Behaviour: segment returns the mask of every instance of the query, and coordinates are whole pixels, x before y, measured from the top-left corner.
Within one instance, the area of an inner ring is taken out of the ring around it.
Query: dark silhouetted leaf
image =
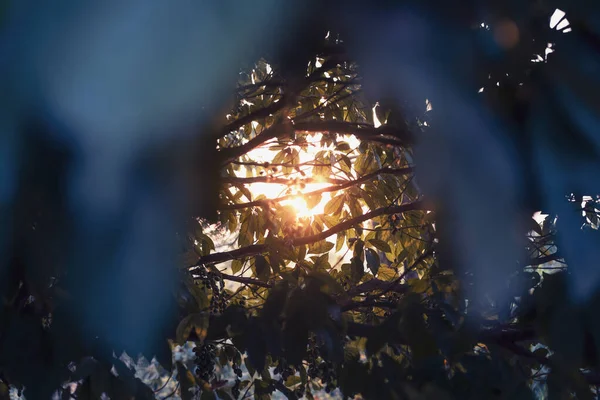
[[[371,249],[367,249],[365,253],[368,268],[370,269],[374,276],[376,276],[379,270],[380,264],[380,260],[378,255],[375,251]]]
[[[255,259],[255,263],[256,275],[260,280],[267,281],[270,277],[271,273],[271,269],[269,264],[265,257],[263,256],[256,256]]]

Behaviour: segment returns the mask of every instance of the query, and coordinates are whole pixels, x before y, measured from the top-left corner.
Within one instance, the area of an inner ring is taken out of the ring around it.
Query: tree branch
[[[295,131],[308,132],[329,132],[339,134],[351,134],[363,140],[375,141],[383,144],[387,144],[397,146],[411,146],[414,142],[413,135],[407,129],[403,130],[387,125],[383,125],[379,128],[369,127],[362,124],[351,123],[339,121],[329,121],[327,122],[302,122],[291,125],[287,123],[274,125],[266,129],[262,132],[243,145],[235,147],[226,148],[219,151],[222,158],[222,165],[226,165],[234,161],[238,158],[263,144],[267,141],[283,135],[289,132],[289,128]]]
[[[414,138],[411,132],[407,129],[402,129],[388,125],[383,125],[378,128],[361,124],[339,121],[328,121],[324,122],[301,122],[293,124],[296,131],[315,132],[328,132],[342,134],[351,134],[364,140],[386,140],[393,144],[407,146],[414,144]],[[388,136],[392,138],[383,137]]]
[[[236,259],[258,255],[263,253],[267,251],[267,246],[263,244],[257,244],[244,247],[229,251],[223,252],[214,253],[204,256],[200,257],[196,263],[191,267],[202,265],[215,264]]]
[[[398,306],[398,302],[388,301],[364,300],[366,301],[348,303],[341,306],[341,311],[350,311],[358,308],[367,307],[369,308],[374,307],[389,309],[393,309]]]
[[[289,132],[291,128],[289,123],[280,124],[280,123],[265,129],[259,134],[241,146],[224,148],[219,151],[219,153],[221,160],[221,165],[224,166],[230,163],[238,158],[263,144],[267,141]],[[275,104],[281,103],[281,101]]]
[[[425,210],[425,203],[422,201],[417,201],[407,204],[382,207],[357,217],[348,220],[336,225],[329,229],[317,234],[293,239],[292,244],[296,246],[311,244],[325,239],[333,235],[351,228],[358,224],[382,215],[391,214],[399,214],[410,211]]]
[[[408,204],[383,207],[372,211],[363,215],[348,220],[318,234],[295,238],[290,241],[293,246],[298,246],[312,244],[325,239],[340,232],[351,228],[357,224],[382,215],[391,214],[399,214],[410,211],[425,210],[425,203],[419,200]],[[266,252],[269,250],[266,244],[257,244],[248,246],[225,252],[213,253],[209,255],[200,257],[194,266],[205,264],[214,264],[236,259],[258,255]]]
[[[250,177],[233,177],[223,177],[220,182],[231,184],[243,184],[262,183],[285,184],[293,183],[295,180],[299,183],[311,184],[312,183],[322,183],[324,181],[313,178],[300,178],[302,179],[264,176]],[[330,178],[326,178],[325,181],[334,184],[339,185],[349,182],[343,179]]]
[[[237,130],[241,127],[256,120],[265,118],[283,109],[286,105],[291,103],[291,100],[295,99],[299,93],[311,84],[320,78],[323,73],[337,66],[337,65],[340,62],[333,57],[326,60],[321,67],[316,69],[308,76],[304,79],[303,84],[298,88],[299,92],[289,93],[285,93],[278,102],[273,102],[269,105],[245,116],[238,118],[227,125],[221,130],[219,137],[225,136],[229,133]],[[258,82],[256,86],[278,85],[279,82],[273,81]]]
[[[414,167],[406,167],[401,169],[383,168],[363,176],[355,180],[347,181],[336,186],[332,186],[302,194],[304,197],[319,195],[327,192],[331,192],[343,190],[353,186],[359,185],[372,179],[375,178],[381,174],[404,175],[414,172]],[[227,205],[220,207],[221,210],[229,210],[242,209],[250,207],[259,206],[264,207],[269,205],[269,203],[283,201],[294,197],[298,195],[286,195],[273,199],[267,199],[259,200],[243,203]]]
[[[222,129],[220,137],[224,136],[232,132],[237,130],[243,126],[252,122],[253,121],[265,118],[271,115],[276,113],[284,108],[286,104],[287,100],[284,94],[277,102],[273,101],[272,103],[267,106],[256,111],[246,115],[238,118],[227,125]]]
[[[231,275],[223,273],[220,274],[223,279],[244,284],[258,286],[266,288],[270,288],[273,286],[272,285],[263,281],[254,278],[239,276]]]

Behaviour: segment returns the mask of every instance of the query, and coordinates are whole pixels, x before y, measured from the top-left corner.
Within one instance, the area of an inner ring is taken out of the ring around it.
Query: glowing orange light
[[[332,185],[322,176],[312,176],[311,172],[312,168],[302,168],[302,172],[296,171],[292,173],[285,175],[285,178],[298,179],[299,183],[310,177],[313,181],[309,183],[303,183],[292,187],[282,184],[278,184],[271,182],[258,182],[247,185],[248,190],[252,193],[253,197],[264,196],[270,199],[276,199],[290,193],[287,190],[291,188],[291,193],[293,197],[281,201],[280,204],[286,206],[292,206],[298,219],[310,217],[324,212],[324,206],[331,198],[331,193],[322,193],[320,202],[310,209],[303,195]],[[323,147],[319,144],[323,134],[317,133],[310,137],[310,146],[292,146],[298,151],[300,164],[310,163],[318,152],[324,150],[334,150],[334,146]],[[265,147],[255,149],[248,153],[249,158],[259,163],[263,162],[267,163],[271,162],[278,150],[272,150]],[[339,139],[347,142],[352,148],[356,148],[359,143],[358,139],[353,136],[344,136]],[[246,170],[242,167],[236,174],[241,177],[246,176]]]

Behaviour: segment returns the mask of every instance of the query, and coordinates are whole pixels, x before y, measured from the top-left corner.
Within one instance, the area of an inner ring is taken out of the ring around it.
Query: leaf
[[[337,143],[336,148],[338,151],[342,151],[342,152],[351,150],[350,149],[350,145],[347,142],[343,141],[341,141]]]
[[[339,163],[341,170],[349,175],[350,175],[352,167],[352,162],[347,155],[342,155],[340,159],[340,165]]]
[[[419,303],[420,299],[418,297],[409,297],[404,299],[403,304],[402,316],[400,322],[400,329],[408,344],[412,350],[415,362],[419,362],[423,361],[429,357],[435,356],[438,352],[435,340],[427,328],[423,316],[423,306]]]
[[[345,293],[345,291],[341,284],[333,277],[329,273],[320,271],[309,271],[308,276],[315,279],[321,283],[321,288],[325,293],[334,294],[341,294]]]
[[[332,243],[325,240],[322,240],[308,246],[308,253],[313,254],[320,254],[329,252],[335,245]]]
[[[527,228],[529,231],[533,231],[537,233],[541,236],[543,235],[543,231],[541,226],[535,219],[531,218],[530,217],[529,222]]]
[[[329,263],[328,258],[329,260],[329,255],[330,254],[326,253],[318,257],[314,256],[310,258],[313,259],[314,263],[314,270],[327,270],[332,267]]]
[[[343,231],[337,234],[336,242],[335,251],[338,252],[341,250],[345,243],[345,232]]]
[[[180,385],[180,389],[181,395],[182,400],[192,400],[194,397],[193,390],[197,384],[194,376],[192,372],[187,369],[182,363],[178,362],[176,366],[178,374],[178,381]]]
[[[315,195],[305,196],[304,198],[306,202],[307,207],[309,210],[314,208],[315,207],[321,202],[322,196],[321,194],[317,194]]]
[[[380,259],[378,255],[375,251],[371,249],[367,249],[365,254],[368,268],[370,269],[374,276],[376,276],[378,272],[380,265]]]
[[[236,186],[244,195],[249,201],[252,201],[252,194],[248,188],[247,188],[243,185],[239,185],[237,186]]]
[[[289,284],[285,281],[280,281],[281,283],[276,284],[270,291],[268,296],[266,300],[260,313],[260,318],[265,321],[270,323],[277,320],[280,315],[284,309],[288,292]]]
[[[409,278],[408,283],[414,293],[423,293],[429,289],[430,285],[430,284],[429,280],[425,279],[410,279]]]
[[[369,243],[379,250],[384,252],[387,253],[391,253],[391,249],[388,243],[382,240],[378,239],[371,239],[370,238]]]
[[[340,220],[339,221],[339,217],[328,215],[321,215],[320,217],[328,228],[331,228],[339,224]]]
[[[350,211],[351,214],[353,218],[357,218],[363,215],[362,207],[360,205],[356,197],[349,195],[347,197],[347,203],[349,207]]]
[[[547,357],[549,353],[548,349],[541,347],[539,348],[533,352],[533,355],[537,358],[545,358]]]
[[[327,202],[324,208],[324,210],[325,214],[336,215],[340,214],[341,211],[344,204],[344,200],[345,196],[341,195],[338,195]]]
[[[383,265],[381,265],[378,271],[378,278],[384,280],[388,281],[394,279],[396,276],[396,270],[387,266]]]
[[[360,281],[364,275],[364,267],[363,263],[360,258],[355,256],[351,260],[351,276],[352,280],[356,283]]]
[[[355,257],[359,257],[362,261],[363,256],[364,244],[364,242],[360,239],[354,241],[354,247],[353,254]]]
[[[180,322],[176,330],[176,339],[178,344],[184,344],[190,337],[191,333],[195,334],[194,341],[202,342],[206,337],[208,331],[209,321],[209,315],[206,313],[195,313],[187,316]]]
[[[266,282],[269,278],[271,274],[271,269],[269,264],[265,257],[260,255],[255,257],[255,264],[254,262],[256,273],[256,277],[261,280]]]
[[[243,261],[238,259],[234,259],[231,264],[231,269],[233,274],[237,274],[242,269],[243,265]]]
[[[308,251],[307,246],[303,246],[298,246],[297,250],[298,252],[298,256],[297,254],[296,260],[300,261],[304,261],[306,257],[307,251]]]
[[[303,365],[301,365],[299,370],[301,383],[305,385],[307,383],[308,379],[308,377],[306,369]]]

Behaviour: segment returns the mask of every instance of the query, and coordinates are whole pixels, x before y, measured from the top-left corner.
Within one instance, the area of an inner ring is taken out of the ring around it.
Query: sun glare
[[[331,193],[322,193],[320,201],[311,208],[307,203],[304,194],[325,188],[331,185],[329,182],[313,182],[304,183],[301,188],[296,185],[291,187],[284,184],[280,184],[271,182],[258,182],[247,185],[248,190],[252,193],[253,197],[263,196],[269,199],[276,199],[284,196],[288,197],[279,203],[286,206],[291,206],[294,210],[297,218],[307,218],[315,215],[324,213],[324,206],[331,198]],[[326,150],[334,150],[333,146],[329,147],[325,147],[320,145],[322,134],[318,133],[313,135],[308,136],[309,141],[309,145],[305,146],[293,146],[298,151],[300,164],[309,163],[314,160],[315,156],[319,151]],[[259,163],[266,162],[271,162],[278,150],[273,150],[266,147],[262,147],[247,153],[250,159]],[[302,172],[295,171],[284,178],[299,179],[312,178],[312,166],[306,168],[302,168]],[[351,148],[357,148],[360,142],[354,135],[349,135],[338,138],[347,142]],[[238,176],[243,177],[249,176],[247,168],[241,168],[237,173]],[[330,176],[335,179],[335,173]]]
[[[289,205],[293,207],[295,211],[298,218],[304,218],[312,216],[314,214],[312,210],[308,208],[306,201],[301,195],[293,197],[292,199],[282,201],[281,204],[284,205]]]

